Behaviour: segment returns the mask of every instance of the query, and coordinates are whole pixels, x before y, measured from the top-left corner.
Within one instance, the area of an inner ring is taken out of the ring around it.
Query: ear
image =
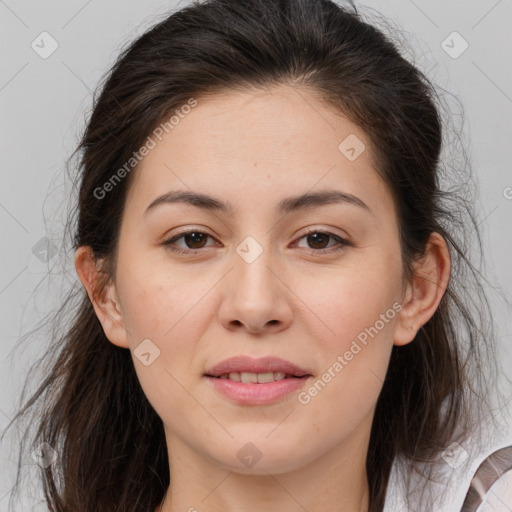
[[[100,278],[104,277],[98,267],[101,262],[96,260],[93,254],[92,249],[88,246],[80,246],[75,253],[75,267],[79,278],[86,290],[106,336],[113,344],[123,348],[129,348],[129,338],[125,325],[114,282],[112,278],[102,289]]]
[[[394,344],[400,346],[410,343],[415,337],[418,331],[434,314],[448,286],[451,270],[451,257],[445,240],[438,232],[432,232],[427,242],[425,253],[420,260],[415,263],[412,281],[407,284],[404,302],[395,327]]]

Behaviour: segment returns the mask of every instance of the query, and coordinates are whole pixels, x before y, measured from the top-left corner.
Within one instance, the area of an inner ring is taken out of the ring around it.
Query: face
[[[402,296],[402,268],[397,219],[391,194],[377,173],[366,133],[304,89],[276,86],[265,92],[231,92],[200,100],[148,154],[137,168],[126,200],[120,234],[116,276],[113,291],[125,337],[108,336],[113,343],[130,348],[143,391],[164,423],[168,445],[184,445],[207,460],[233,471],[254,473],[291,471],[311,463],[326,454],[365,445],[395,338]],[[217,373],[251,370],[243,378],[267,381],[289,374],[285,382],[239,383],[213,376],[213,367],[234,356],[252,359],[279,358],[296,367],[263,361],[261,368],[239,359],[236,367],[222,366]],[[196,193],[215,198],[208,208],[194,200],[154,200],[172,192]],[[293,201],[302,195],[332,192],[331,200],[315,198]],[[247,461],[246,455],[262,456],[253,467]]]

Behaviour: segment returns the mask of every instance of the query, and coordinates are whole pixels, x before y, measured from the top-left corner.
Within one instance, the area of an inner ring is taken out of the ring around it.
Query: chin
[[[227,447],[223,448],[221,453],[215,454],[210,453],[210,456],[226,469],[233,472],[241,474],[264,475],[269,473],[274,474],[281,474],[296,470],[314,460],[316,456],[309,446],[307,454],[299,450],[304,449],[305,444],[301,442],[293,443],[288,446],[284,446],[278,441],[273,442],[263,437],[261,441],[256,440],[243,442],[235,441]],[[236,448],[234,456],[226,457],[234,444]]]

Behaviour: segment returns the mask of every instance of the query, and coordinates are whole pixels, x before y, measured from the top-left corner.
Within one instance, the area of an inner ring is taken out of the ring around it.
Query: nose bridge
[[[260,235],[261,244],[254,236],[247,236],[236,248],[236,254],[234,263],[235,267],[234,277],[238,283],[238,292],[239,300],[244,301],[248,304],[254,302],[254,308],[262,301],[272,301],[276,292],[274,282],[276,276],[269,270],[276,264],[272,260],[272,252],[268,239],[263,240]]]
[[[221,322],[228,329],[243,326],[251,333],[255,333],[263,329],[281,329],[290,324],[292,313],[285,287],[276,276],[275,268],[279,268],[279,264],[273,256],[273,252],[270,247],[269,237],[260,236],[260,241],[254,236],[249,236],[242,240],[236,248],[233,257],[233,270],[229,274],[229,278],[219,312]]]

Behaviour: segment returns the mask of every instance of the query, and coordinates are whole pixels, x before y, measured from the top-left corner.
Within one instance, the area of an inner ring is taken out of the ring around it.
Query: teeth
[[[246,372],[241,372],[243,373],[240,373],[241,382],[246,383],[257,383],[258,381],[258,374]]]
[[[268,372],[266,373],[261,373],[257,374],[257,382],[260,383],[266,383],[274,381],[274,376],[273,372]]]
[[[236,382],[251,383],[265,383],[282,380],[286,378],[292,378],[293,376],[280,372],[251,373],[249,372],[232,372],[232,373],[220,375],[219,378],[224,379],[228,379]]]

